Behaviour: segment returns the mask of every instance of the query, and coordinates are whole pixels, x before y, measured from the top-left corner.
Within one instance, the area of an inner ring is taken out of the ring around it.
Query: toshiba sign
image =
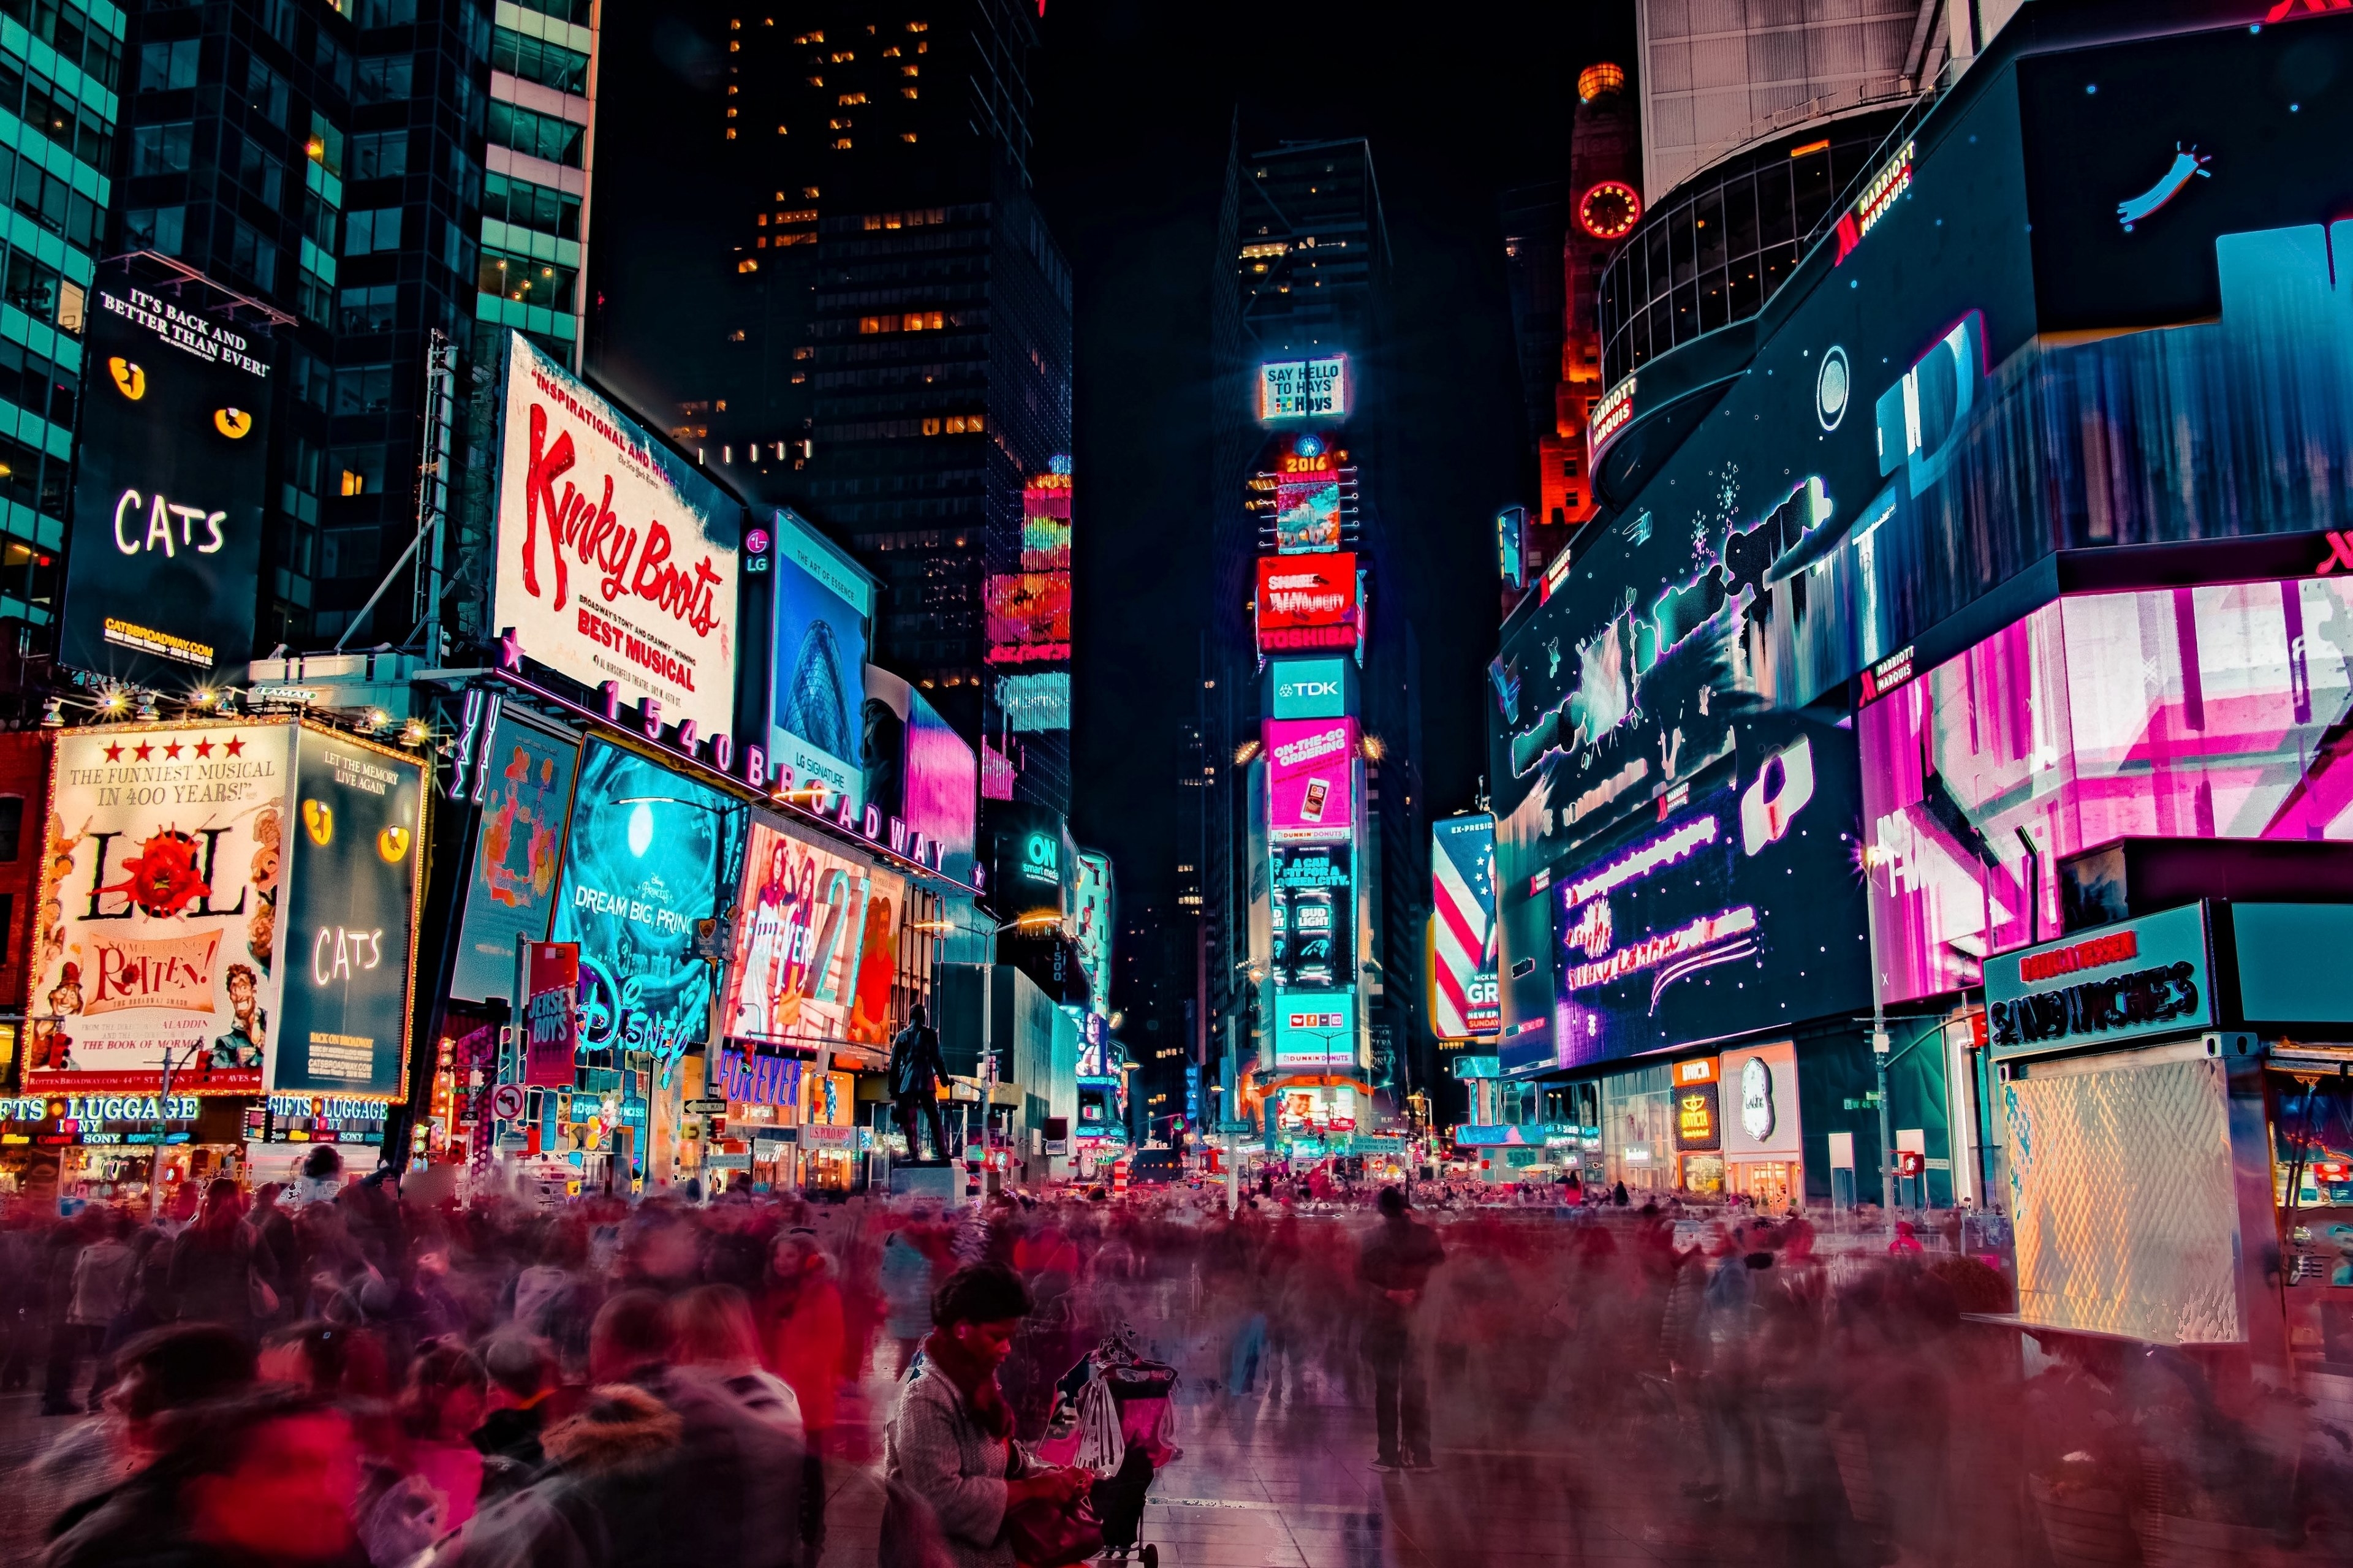
[[[1311,555],[1269,556],[1260,558],[1256,610],[1258,646],[1261,653],[1282,650],[1354,648],[1357,643],[1359,610],[1356,553],[1339,552]]]

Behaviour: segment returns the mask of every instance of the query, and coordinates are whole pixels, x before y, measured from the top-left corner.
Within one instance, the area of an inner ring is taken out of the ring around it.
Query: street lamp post
[[[173,1079],[177,1067],[185,1066],[204,1045],[201,1038],[192,1044],[175,1065],[171,1049],[167,1046],[163,1054],[163,1069],[155,1145],[151,1152],[149,1210],[151,1218],[160,1214],[160,1175],[161,1159],[168,1131],[168,1121]]]
[[[1884,992],[1876,923],[1871,906],[1873,869],[1891,858],[1875,845],[1865,845],[1862,854],[1866,894],[1865,924],[1873,999],[1873,1021],[1871,1043],[1875,1069],[1878,1104],[1878,1158],[1883,1215],[1893,1237],[1893,1198],[1892,1122],[1888,1094],[1891,1040],[1886,1028]]]

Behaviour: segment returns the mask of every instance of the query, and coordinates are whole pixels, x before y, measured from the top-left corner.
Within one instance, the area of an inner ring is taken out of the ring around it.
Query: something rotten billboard
[[[579,748],[575,742],[502,709],[491,737],[488,763],[475,783],[481,792],[481,816],[450,984],[452,997],[479,1002],[512,996],[519,938],[540,942],[547,936]]]
[[[584,1017],[580,1047],[585,1051],[652,1052],[668,1063],[707,1037],[712,992],[712,966],[694,952],[697,922],[717,916],[723,881],[732,879],[744,811],[723,795],[623,749],[597,741],[584,750],[551,941],[579,942]]]
[[[298,734],[293,806],[285,836],[288,906],[282,920],[288,964],[281,993],[282,1012],[269,1052],[272,1091],[389,1098],[403,1093],[414,922],[422,859],[423,763],[342,734],[307,728]]]
[[[741,507],[645,429],[515,333],[507,351],[492,626],[513,628],[527,657],[591,688],[615,682],[623,700],[653,703],[664,723],[691,722],[703,736],[730,733],[733,711]]]
[[[280,721],[65,731],[58,736],[43,901],[36,931],[25,1084],[33,1092],[153,1090],[170,1057],[175,1093],[260,1093],[280,985],[279,910],[294,725]]]
[[[58,656],[64,663],[146,684],[191,687],[250,658],[261,541],[272,344],[187,301],[163,299],[111,275],[95,284],[90,302],[79,454]]]

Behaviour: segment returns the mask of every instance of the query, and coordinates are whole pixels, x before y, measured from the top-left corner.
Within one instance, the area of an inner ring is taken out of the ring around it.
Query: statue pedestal
[[[915,1164],[895,1161],[889,1172],[889,1188],[892,1194],[952,1205],[965,1202],[965,1173],[961,1162]]]

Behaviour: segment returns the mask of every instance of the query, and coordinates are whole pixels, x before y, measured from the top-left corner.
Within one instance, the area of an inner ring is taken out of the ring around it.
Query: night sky
[[[1076,328],[1075,835],[1113,855],[1123,908],[1166,904],[1178,843],[1174,802],[1176,716],[1191,709],[1197,639],[1208,617],[1210,516],[1210,287],[1233,276],[1213,244],[1231,118],[1240,108],[1244,155],[1284,139],[1369,138],[1395,261],[1388,359],[1396,368],[1396,512],[1384,520],[1411,581],[1398,585],[1420,634],[1425,785],[1432,816],[1470,808],[1483,768],[1480,685],[1498,623],[1491,521],[1498,506],[1530,500],[1495,195],[1513,184],[1565,176],[1576,72],[1593,58],[1631,57],[1631,6],[1604,3],[1355,8],[1212,0],[1184,5],[1049,0],[1044,48],[1033,63],[1036,192],[1074,269]]]

